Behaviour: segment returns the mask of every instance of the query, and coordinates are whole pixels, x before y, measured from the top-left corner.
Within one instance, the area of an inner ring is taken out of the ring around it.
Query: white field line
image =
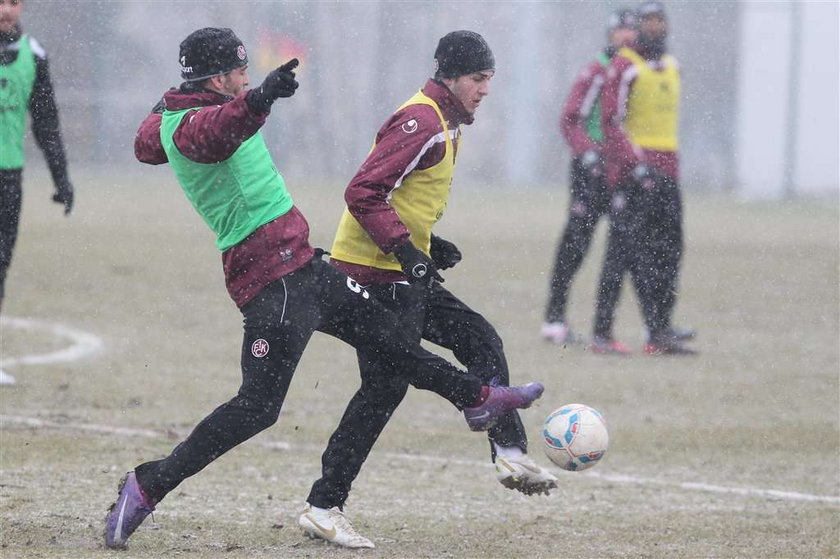
[[[6,358],[0,354],[0,367],[6,367],[14,365],[43,364],[72,361],[76,360],[100,350],[104,345],[103,340],[96,335],[55,323],[16,317],[2,316],[0,320],[0,328],[12,328],[35,332],[42,336],[46,333],[56,337],[70,340],[72,344],[67,348],[49,353],[28,355]],[[31,343],[31,347],[38,348],[38,343]]]
[[[746,487],[730,487],[694,482],[680,482],[618,474],[603,473],[595,471],[588,471],[574,474],[617,483],[664,486],[690,491],[696,491],[784,500],[817,502],[840,504],[840,497],[778,490]],[[150,438],[168,438],[166,433],[154,430],[129,428],[93,424],[65,423],[20,416],[0,415],[0,432],[11,424],[29,427],[53,429],[63,431],[80,431],[122,436]],[[490,467],[489,462],[473,460],[453,459],[439,456],[392,452],[378,452],[378,456],[401,460],[463,466],[473,468],[483,468]],[[281,441],[267,441],[256,443],[263,447],[275,450],[301,450],[319,453],[323,451],[323,447],[319,445],[294,445]],[[179,438],[187,433],[178,433]]]

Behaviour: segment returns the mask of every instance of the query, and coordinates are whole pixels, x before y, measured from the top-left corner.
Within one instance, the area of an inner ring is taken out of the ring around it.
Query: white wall
[[[804,2],[746,2],[742,4],[740,61],[736,150],[736,168],[741,191],[747,197],[779,198],[786,195],[831,193],[840,190],[838,155],[840,151],[838,109],[840,103],[838,37],[838,3],[808,1]],[[796,67],[791,66],[791,56],[796,56]],[[791,93],[796,97],[791,104],[789,97]]]

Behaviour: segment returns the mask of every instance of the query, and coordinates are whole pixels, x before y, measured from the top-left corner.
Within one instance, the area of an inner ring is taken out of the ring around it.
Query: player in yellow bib
[[[440,271],[458,264],[462,256],[454,244],[435,236],[431,231],[445,211],[461,140],[461,126],[473,123],[475,112],[488,93],[489,83],[495,72],[495,62],[489,46],[479,34],[469,31],[455,31],[442,37],[435,53],[436,67],[435,77],[390,116],[379,130],[372,149],[344,192],[347,206],[341,218],[332,248],[332,263],[365,288],[375,298],[398,315],[403,332],[412,340],[425,339],[451,350],[458,361],[486,382],[509,383],[508,368],[500,336],[486,319],[443,287]],[[362,384],[349,405],[322,458],[322,476],[313,486],[298,524],[310,535],[336,542],[335,534],[322,530],[332,510],[340,510],[363,463],[388,420],[405,395],[409,385],[397,377],[386,383],[381,382],[384,363],[376,353],[358,351]],[[498,479],[504,486],[528,494],[547,493],[556,486],[556,478],[533,462],[527,455],[527,437],[517,412],[502,417],[487,431]]]
[[[612,323],[624,272],[629,271],[633,278],[649,335],[643,351],[648,354],[694,354],[683,342],[694,337],[694,331],[672,327],[671,319],[676,301],[679,270],[683,252],[682,206],[679,184],[678,125],[680,93],[679,69],[676,59],[666,52],[667,21],[661,2],[645,2],[638,9],[639,33],[635,48],[623,47],[611,62],[602,94],[602,122],[608,186],[613,190],[610,234],[598,294],[594,338],[612,340]]]

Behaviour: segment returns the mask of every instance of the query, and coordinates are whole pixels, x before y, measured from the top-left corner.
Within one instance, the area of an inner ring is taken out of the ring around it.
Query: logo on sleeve
[[[415,132],[418,128],[418,123],[415,119],[411,119],[403,124],[401,128],[405,133],[410,134]]]
[[[264,339],[261,338],[254,341],[251,347],[251,352],[254,357],[259,358],[263,357],[269,353],[269,343]]]

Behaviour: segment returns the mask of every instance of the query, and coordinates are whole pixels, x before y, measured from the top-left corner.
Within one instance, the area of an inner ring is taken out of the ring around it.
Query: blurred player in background
[[[671,319],[677,296],[679,268],[683,252],[682,205],[679,182],[678,137],[678,115],[680,96],[680,75],[676,59],[666,52],[667,20],[662,2],[645,2],[638,8],[639,34],[635,47],[623,47],[611,61],[602,95],[602,121],[608,185],[615,191],[612,204],[610,232],[598,295],[594,333],[596,339],[611,340],[613,319],[624,271],[629,270],[637,290],[648,333],[644,352],[650,354],[695,354],[683,341],[694,337],[693,330],[672,328]]]
[[[65,215],[69,215],[73,205],[73,188],[68,176],[65,153],[60,133],[58,113],[45,50],[35,39],[22,31],[20,19],[24,4],[23,0],[0,0],[0,312],[3,304],[5,280],[11,261],[18,233],[22,196],[22,175],[24,164],[24,137],[28,110],[31,116],[34,136],[48,163],[55,189],[52,200],[63,205]],[[14,377],[0,370],[0,384],[14,384]]]
[[[636,38],[636,16],[634,10],[622,8],[610,15],[607,31],[608,46],[578,74],[563,109],[560,122],[562,133],[572,152],[570,180],[571,194],[567,224],[557,248],[544,323],[541,330],[542,339],[559,344],[581,342],[580,338],[571,329],[566,317],[568,294],[574,275],[579,269],[590,244],[599,217],[608,213],[611,196],[606,184],[602,149],[603,135],[601,124],[601,90],[606,78],[606,69],[619,49],[633,43]],[[630,351],[621,343],[611,339],[595,337],[591,345],[593,352],[625,354]],[[620,289],[620,284],[609,287]]]
[[[432,227],[442,217],[448,197],[461,136],[461,125],[471,125],[476,111],[487,93],[496,68],[493,54],[482,36],[470,31],[455,31],[441,38],[435,53],[436,69],[434,77],[387,119],[377,134],[373,148],[344,192],[347,206],[341,218],[332,249],[332,264],[363,286],[375,298],[399,315],[400,327],[407,337],[419,343],[422,338],[451,350],[458,361],[485,381],[507,385],[510,377],[501,339],[489,321],[440,285],[444,281],[438,271],[455,266],[463,256],[454,244],[432,234]],[[363,347],[357,350],[363,384],[351,400],[322,457],[322,477],[314,483],[299,523],[308,534],[337,543],[343,527],[332,519],[340,515],[354,479],[390,417],[405,396],[408,388],[407,380],[382,374],[387,365],[380,356]],[[502,417],[488,432],[498,480],[506,487],[528,494],[547,493],[556,486],[556,478],[527,457],[527,436],[517,412]]]
[[[236,396],[212,412],[165,458],[144,463],[122,478],[119,494],[106,519],[105,543],[107,548],[126,548],[128,538],[169,492],[223,454],[276,422],[298,361],[315,330],[324,332],[381,359],[385,367],[380,371],[382,384],[401,374],[415,386],[437,392],[463,411],[468,424],[473,430],[486,430],[492,421],[518,407],[525,407],[542,394],[542,384],[532,383],[523,387],[492,387],[423,349],[400,329],[396,317],[348,277],[321,259],[323,252],[309,246],[307,221],[294,205],[260,132],[276,100],[293,96],[298,86],[294,70],[298,63],[296,58],[269,73],[260,87],[248,90],[247,55],[244,45],[229,28],[204,28],[192,33],[179,45],[183,84],[166,92],[160,103],[142,123],[135,141],[136,156],[142,163],[170,165],[189,201],[216,235],[229,293],[244,316],[244,336],[241,355],[242,384]],[[355,547],[374,547],[370,541],[355,541]]]

